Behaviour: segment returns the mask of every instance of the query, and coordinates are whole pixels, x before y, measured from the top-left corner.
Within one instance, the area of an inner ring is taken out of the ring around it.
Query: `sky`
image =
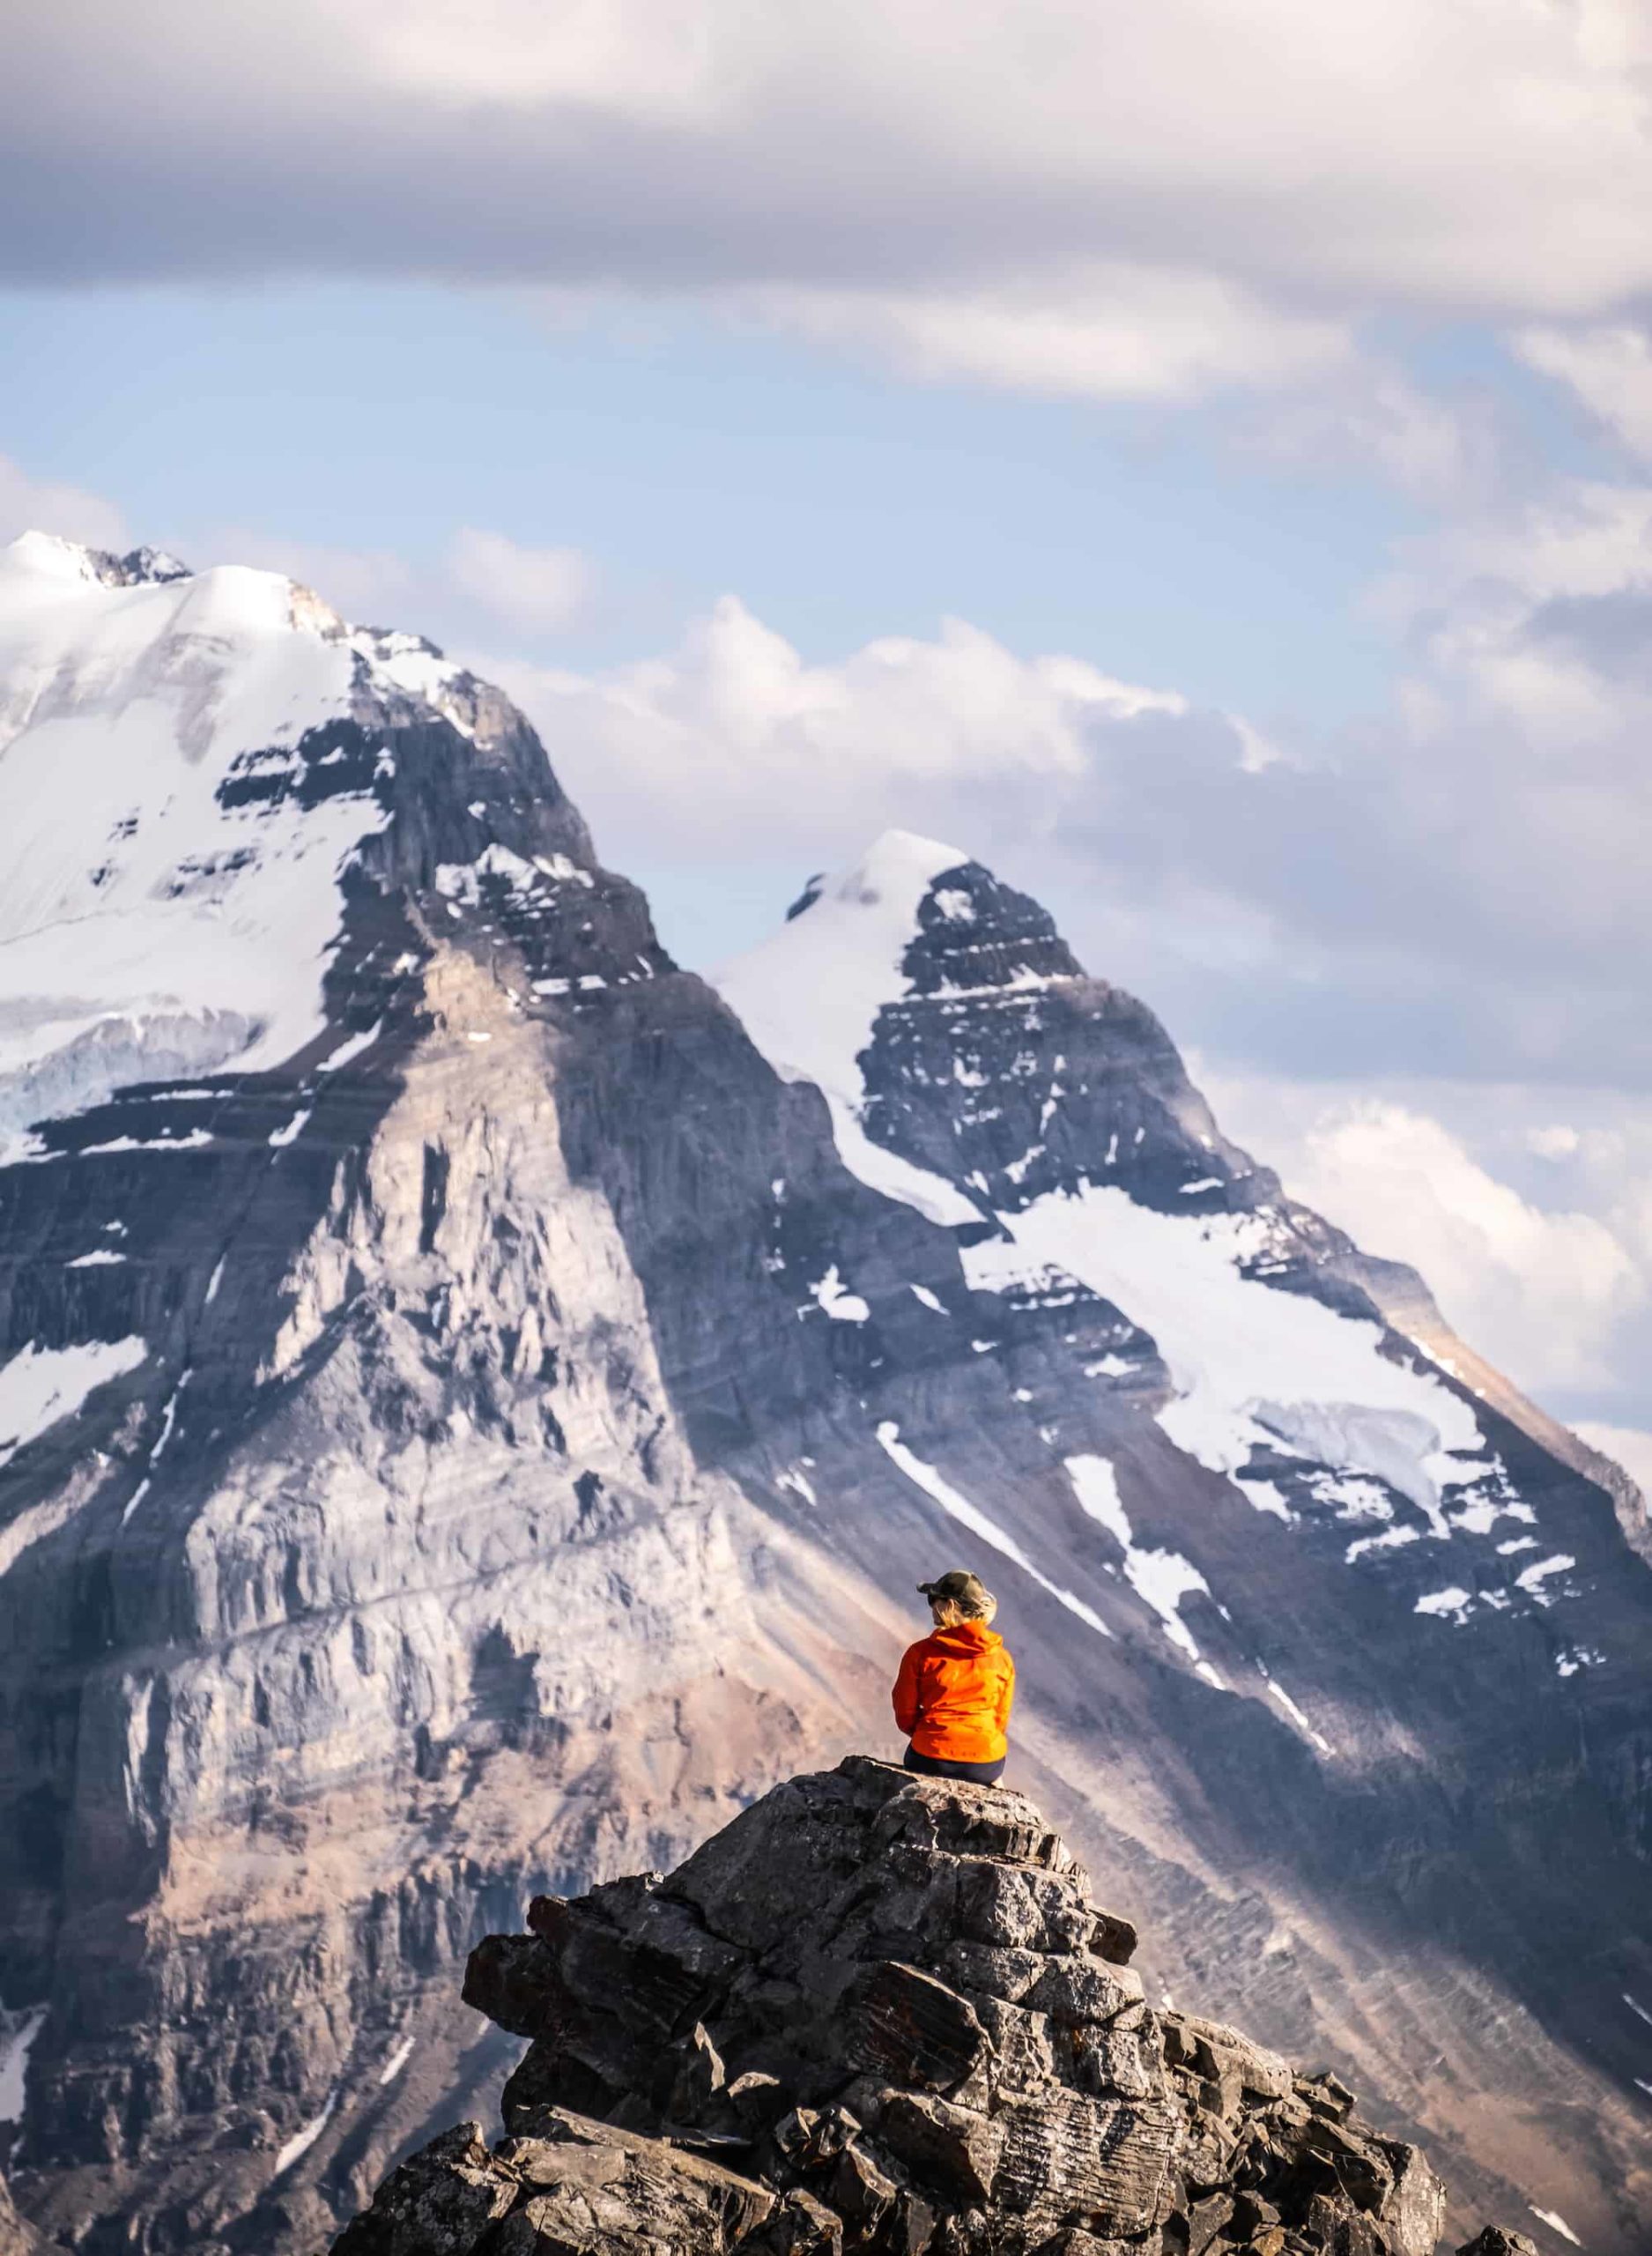
[[[1188,1051],[1228,1128],[1374,1250],[1417,1261],[1458,1327],[1541,1399],[1652,1475],[1652,17],[1640,0],[806,0],[786,11],[726,0],[65,0],[12,28],[0,130],[0,538],[26,527],[292,571],[352,618],[414,628],[503,683],[530,714],[608,860],[648,885],[668,945],[704,968],[759,938],[812,871],[853,858],[890,822],[951,840],[1047,902],[1089,967],[1145,996]]]

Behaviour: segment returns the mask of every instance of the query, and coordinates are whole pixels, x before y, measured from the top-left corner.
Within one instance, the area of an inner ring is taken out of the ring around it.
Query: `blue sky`
[[[1216,421],[1143,406],[1045,400],[946,382],[915,385],[799,344],[689,314],[601,317],[578,327],[506,294],[386,284],[8,292],[0,301],[0,414],[14,455],[35,475],[89,486],[116,501],[131,526],[203,561],[227,525],[434,563],[456,526],[484,523],[528,545],[574,544],[600,566],[604,594],[576,631],[536,639],[539,652],[598,664],[648,649],[725,590],[760,596],[763,614],[811,658],[827,658],[878,634],[929,634],[946,612],[977,620],[1020,650],[1072,649],[1132,679],[1174,683],[1197,699],[1325,725],[1379,701],[1393,663],[1392,640],[1356,611],[1386,540],[1427,522],[1423,509],[1352,464],[1330,479],[1248,460]]]
[[[777,17],[736,0],[282,0],[63,3],[20,32],[0,93],[0,535],[24,524],[293,571],[351,615],[419,629],[505,683],[533,718],[610,860],[648,883],[668,943],[703,964],[758,935],[810,870],[850,858],[887,822],[947,837],[1051,902],[1086,961],[1153,1002],[1220,1092],[1226,1123],[1374,1247],[1419,1260],[1467,1332],[1567,1415],[1652,1429],[1652,1037],[1648,1032],[1652,600],[1652,29],[1638,0],[1490,11],[1474,0],[1272,0],[1121,9],[1085,0],[853,0]]]

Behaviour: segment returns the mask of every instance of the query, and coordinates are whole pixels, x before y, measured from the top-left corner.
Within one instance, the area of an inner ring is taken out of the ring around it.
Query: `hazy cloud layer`
[[[1345,360],[1360,322],[1396,313],[1546,325],[1618,321],[1652,282],[1652,144],[1646,130],[1652,25],[1639,0],[1491,7],[1484,0],[1163,1],[1153,8],[1093,5],[1093,0],[845,0],[830,9],[779,11],[741,0],[253,0],[227,11],[202,0],[63,0],[14,25],[0,101],[0,185],[21,223],[7,232],[7,271],[24,281],[349,271],[696,297],[870,349],[915,372],[1107,397],[1189,397],[1220,383],[1292,384]]]

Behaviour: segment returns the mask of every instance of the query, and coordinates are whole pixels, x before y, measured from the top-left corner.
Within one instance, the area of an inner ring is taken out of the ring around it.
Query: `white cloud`
[[[512,0],[403,0],[399,5],[355,5],[344,29],[356,28],[368,63],[406,94],[467,110],[478,101],[530,111],[561,107],[633,120],[693,121],[715,100],[712,46],[713,12],[696,0],[568,0],[552,11]]]
[[[1569,1124],[1556,1124],[1535,1127],[1527,1132],[1527,1147],[1533,1154],[1544,1159],[1557,1161],[1571,1158],[1578,1153],[1582,1140],[1579,1132]]]
[[[448,572],[459,589],[485,610],[519,631],[531,634],[564,629],[578,617],[591,594],[595,576],[589,562],[576,548],[525,546],[498,532],[465,526],[456,534],[448,554]]]
[[[1235,774],[1260,764],[1263,747],[1222,716],[1197,714],[1180,694],[1128,685],[1072,657],[1019,657],[978,627],[948,620],[935,640],[881,637],[835,664],[811,664],[734,597],[726,597],[666,656],[589,678],[492,658],[475,661],[517,697],[555,750],[559,770],[600,832],[634,857],[664,852],[795,854],[815,863],[862,842],[869,831],[929,808],[929,827],[971,815],[985,836],[1005,798],[1019,808],[1019,822],[1047,835],[1075,792],[1093,790],[1100,743],[1152,756],[1155,726],[1213,738]]]
[[[1597,1383],[1613,1332],[1648,1300],[1648,1284],[1630,1254],[1602,1221],[1582,1212],[1544,1212],[1487,1171],[1440,1122],[1395,1104],[1370,1101],[1326,1112],[1308,1130],[1293,1176],[1292,1189],[1347,1228],[1368,1250],[1411,1262],[1423,1272],[1451,1323],[1482,1352],[1534,1391]]]
[[[1516,333],[1515,348],[1530,366],[1569,386],[1583,405],[1633,453],[1652,461],[1652,340],[1643,330],[1624,323],[1572,329],[1531,327]]]
[[[1433,509],[1453,505],[1481,506],[1506,483],[1515,447],[1505,411],[1483,393],[1443,396],[1426,390],[1406,373],[1368,352],[1329,366],[1322,375],[1250,403],[1237,426],[1236,444],[1251,459],[1282,466],[1367,473],[1373,471]]]
[[[36,530],[100,548],[124,551],[133,545],[122,512],[107,501],[69,484],[31,478],[13,461],[0,455],[0,543],[8,542],[26,531]]]
[[[962,380],[1056,397],[1189,402],[1228,386],[1280,386],[1345,368],[1354,357],[1347,323],[1274,308],[1210,272],[1115,265],[1082,270],[996,291],[782,289],[752,293],[743,302],[771,321],[820,341],[851,344],[918,381]]]
[[[1322,746],[1197,706],[1171,688],[1136,691],[1074,655],[1020,656],[974,626],[953,620],[934,639],[882,637],[833,660],[808,661],[731,596],[660,658],[585,678],[481,657],[538,722],[565,778],[617,861],[821,865],[885,824],[984,842],[1007,877],[1073,903],[1074,936],[1109,976],[1134,983],[1198,1041],[1226,1026],[1224,1050],[1262,1070],[1341,1072],[1359,1055],[1374,1072],[1456,1071],[1527,1079],[1652,1080],[1652,1039],[1642,1002],[1652,964],[1652,913],[1641,843],[1652,829],[1652,778],[1642,752],[1652,703],[1652,496],[1598,486],[1567,489],[1519,513],[1485,516],[1409,552],[1392,606],[1414,620],[1415,675],[1392,711]]]
[[[1591,1421],[1578,1421],[1574,1429],[1583,1441],[1611,1459],[1636,1482],[1644,1495],[1652,1500],[1652,1431]]]
[[[1522,326],[1615,323],[1652,283],[1652,147],[1644,128],[1648,19],[1641,0],[1495,5],[1485,0],[1162,1],[1152,8],[1096,8],[1090,0],[843,0],[830,9],[777,11],[742,0],[244,0],[230,19],[204,0],[65,0],[21,24],[0,93],[0,171],[31,226],[9,238],[10,272],[21,278],[363,271],[730,303],[730,293],[930,373],[1085,396],[1185,397],[1231,382],[1297,384],[1371,316],[1487,317]]]

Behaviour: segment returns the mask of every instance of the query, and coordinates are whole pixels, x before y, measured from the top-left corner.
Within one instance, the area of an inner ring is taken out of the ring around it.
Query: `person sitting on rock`
[[[1002,1777],[1007,1755],[1006,1728],[1014,1693],[1014,1664],[1000,1636],[989,1628],[997,1602],[976,1575],[959,1569],[917,1587],[930,1600],[935,1632],[907,1648],[902,1658],[892,1696],[898,1726],[909,1740],[903,1766],[924,1775],[991,1783]]]

